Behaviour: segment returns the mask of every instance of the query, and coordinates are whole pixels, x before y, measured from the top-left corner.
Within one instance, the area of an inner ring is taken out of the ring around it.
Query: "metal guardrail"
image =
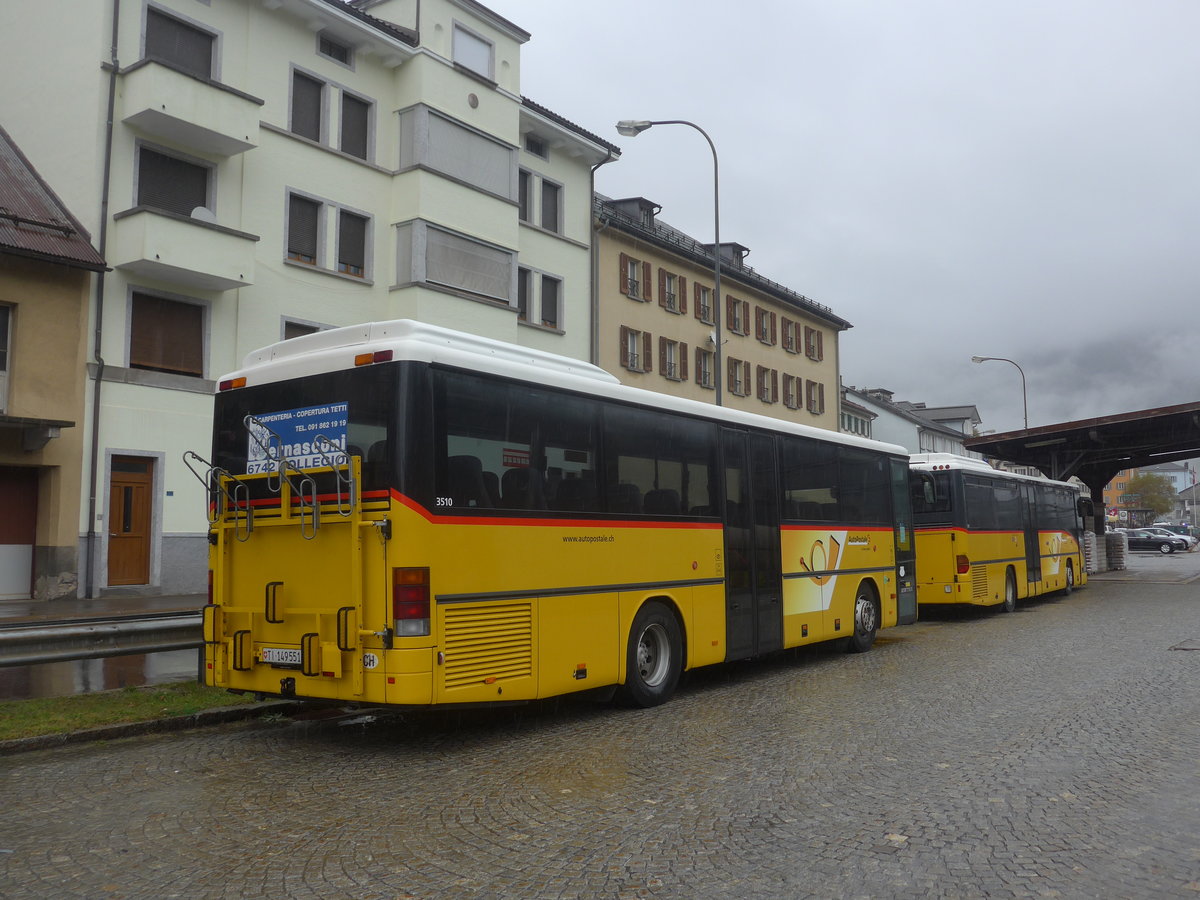
[[[203,646],[202,613],[175,613],[153,616],[144,615],[99,619],[7,625],[0,629],[0,667],[5,667],[199,648]]]

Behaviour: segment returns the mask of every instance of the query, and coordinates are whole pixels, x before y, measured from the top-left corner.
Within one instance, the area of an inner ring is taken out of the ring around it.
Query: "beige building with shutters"
[[[598,196],[594,201],[599,363],[629,385],[712,403],[725,406],[836,431],[839,425],[839,334],[852,326],[829,308],[764,277],[745,264],[748,248],[736,243],[722,243],[721,299],[714,298],[714,263],[711,248],[658,219],[659,206],[644,198],[612,200]]]

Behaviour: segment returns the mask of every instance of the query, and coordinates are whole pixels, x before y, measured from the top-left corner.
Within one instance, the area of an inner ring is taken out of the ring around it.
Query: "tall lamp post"
[[[990,357],[972,356],[970,360],[974,363],[981,363],[987,361],[1000,361],[1007,362],[1015,366],[1020,374],[1022,383],[1022,390],[1024,413],[1024,426],[1027,431],[1029,427],[1028,422],[1027,396],[1025,376],[1022,369],[1015,361],[1006,358]]]
[[[698,131],[707,141],[713,156],[714,214],[714,244],[713,248],[714,290],[713,307],[714,331],[714,384],[716,405],[722,405],[722,343],[721,334],[722,324],[720,243],[719,226],[719,171],[717,151],[711,138],[701,127],[692,122],[684,120],[620,120],[616,126],[618,133],[627,137],[633,137],[656,125],[686,125]]]

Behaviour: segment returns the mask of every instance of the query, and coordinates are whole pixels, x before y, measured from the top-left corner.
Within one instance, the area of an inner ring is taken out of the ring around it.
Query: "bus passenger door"
[[[909,488],[909,469],[907,461],[894,459],[890,461],[892,490],[897,600],[897,625],[908,624],[916,621],[918,614],[915,565],[916,557],[911,494]]]
[[[1034,485],[1026,484],[1022,486],[1023,525],[1027,573],[1026,580],[1029,587],[1026,595],[1031,596],[1038,592],[1035,586],[1041,581],[1041,551],[1038,526],[1037,495]]]
[[[773,440],[768,436],[727,429],[723,433],[725,495],[723,508],[726,572],[727,659],[742,658],[779,649],[782,645],[782,584],[780,550],[777,467]]]

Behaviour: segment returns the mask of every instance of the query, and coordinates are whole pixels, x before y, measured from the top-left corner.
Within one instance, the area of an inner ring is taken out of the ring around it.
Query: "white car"
[[[1143,530],[1159,536],[1179,538],[1185,540],[1189,551],[1195,548],[1200,541],[1191,535],[1175,532],[1160,526],[1146,526]]]

